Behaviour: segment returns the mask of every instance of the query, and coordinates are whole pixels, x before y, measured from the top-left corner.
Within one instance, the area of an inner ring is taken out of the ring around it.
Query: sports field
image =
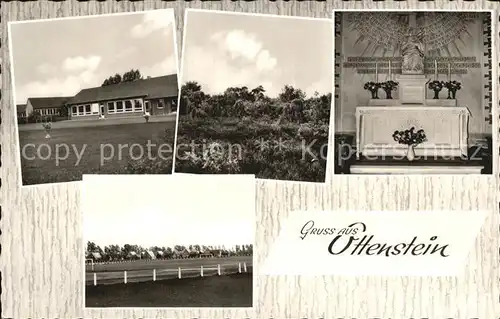
[[[50,138],[46,138],[46,133],[40,124],[33,124],[19,125],[19,138],[21,149],[21,161],[23,185],[76,181],[80,181],[83,174],[103,174],[160,173],[167,174],[171,173],[171,160],[164,159],[172,156],[175,128],[175,117],[153,118],[150,123],[145,123],[144,119],[113,119],[101,121],[67,121],[53,123]],[[140,171],[144,169],[156,168],[158,172]],[[154,159],[144,165],[140,161],[149,158]],[[162,152],[163,160],[159,155],[159,148],[163,144]],[[172,153],[164,153],[170,149]]]
[[[219,264],[221,275],[238,273],[239,271],[244,272],[246,267],[247,272],[252,272],[252,256],[231,256],[233,257],[213,258],[175,259],[159,260],[142,260],[118,263],[100,264],[94,264],[94,268],[89,264],[86,265],[86,285],[94,285],[94,272],[97,285],[105,285],[123,283],[125,275],[124,271],[127,271],[127,282],[152,281],[154,276],[157,280],[174,279],[179,277],[179,267],[181,270],[181,278],[196,277],[201,276],[202,268],[203,265],[203,275],[206,276],[218,275]]]
[[[85,307],[92,307],[252,307],[253,282],[251,273],[240,274],[179,279],[122,284],[90,286],[85,286]]]
[[[252,307],[252,277],[253,269],[251,256],[232,256],[234,257],[155,260],[142,260],[126,262],[103,264],[94,264],[93,269],[91,264],[86,265],[85,283],[86,307],[248,307]],[[181,268],[181,280],[177,277]],[[94,286],[94,272],[97,285]],[[217,273],[220,267],[220,275]]]

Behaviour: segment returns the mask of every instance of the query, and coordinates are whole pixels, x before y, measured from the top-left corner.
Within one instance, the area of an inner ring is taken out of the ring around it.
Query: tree
[[[121,249],[121,257],[123,258],[127,258],[130,253],[132,250],[132,246],[128,244],[125,244]]]
[[[98,247],[94,242],[88,241],[87,243],[86,252],[89,253],[97,252],[98,251],[97,247]]]
[[[66,105],[64,105],[60,107],[58,111],[59,115],[63,117],[68,117],[69,111],[68,106]]]
[[[42,117],[40,112],[38,111],[33,111],[28,117],[28,123],[36,123],[40,122]]]
[[[124,73],[122,77],[121,82],[131,82],[137,80],[139,80],[143,78],[139,70],[135,70],[133,69],[129,71]]]
[[[265,96],[264,95],[265,90],[262,85],[257,86],[259,87],[254,88],[251,92],[252,96],[253,96],[254,100],[258,100]]]
[[[205,98],[205,94],[202,90],[201,85],[194,81],[189,81],[181,86],[181,93],[180,108],[179,112],[182,114],[188,114],[192,117],[195,117],[197,113],[200,113],[201,104]]]
[[[104,252],[106,256],[107,259],[111,261],[112,260],[117,260],[120,258],[121,254],[121,248],[117,245],[109,245],[104,248]]]
[[[296,99],[303,100],[306,98],[306,94],[300,89],[296,89],[293,87],[289,85],[285,85],[278,97],[280,101],[285,103],[289,103]]]
[[[171,258],[173,254],[173,252],[172,248],[168,247],[164,250],[165,258]]]
[[[104,86],[118,84],[122,82],[132,81],[136,79],[138,79],[137,76],[139,76],[139,78],[142,78],[139,71],[137,70],[130,70],[132,71],[125,72],[123,76],[119,74],[118,73],[105,79],[101,86]],[[125,78],[125,74],[126,76],[126,81]]]

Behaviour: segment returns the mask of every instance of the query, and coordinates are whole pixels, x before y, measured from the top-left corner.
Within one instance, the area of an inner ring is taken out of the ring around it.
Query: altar
[[[341,130],[350,151],[343,157],[348,158],[339,171],[348,174],[478,174],[484,173],[487,163],[484,157],[478,155],[482,150],[483,127],[482,119],[484,103],[481,91],[486,87],[480,75],[468,73],[468,68],[483,67],[480,62],[476,67],[472,62],[477,60],[448,52],[444,56],[441,50],[455,39],[459,39],[462,31],[443,37],[439,28],[441,19],[453,19],[453,25],[468,24],[468,16],[452,15],[429,15],[410,12],[404,13],[386,14],[382,16],[357,14],[348,16],[342,21],[350,23],[349,34],[337,40],[343,44],[339,57],[347,71],[343,74],[341,69],[340,76],[345,81],[340,81],[336,102],[339,103]],[[370,24],[378,20],[378,30]],[[474,54],[479,53],[478,48],[470,51]],[[388,20],[392,27],[386,30]]]
[[[427,141],[415,146],[415,156],[420,157],[431,157],[435,158],[444,157],[458,157],[466,159],[468,150],[468,121],[470,113],[467,107],[429,106],[424,105],[410,106],[400,104],[396,106],[361,106],[356,108],[356,158],[360,158],[361,154],[366,157],[404,157],[408,150],[408,145],[398,144],[392,137],[394,131],[405,130],[413,127],[424,130],[427,136]]]

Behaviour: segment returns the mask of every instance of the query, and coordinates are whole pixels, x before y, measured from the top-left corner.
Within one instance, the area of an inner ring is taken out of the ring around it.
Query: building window
[[[163,109],[165,106],[165,101],[163,99],[159,99],[158,104],[158,109]]]
[[[94,102],[91,106],[92,115],[93,114],[98,114],[99,112],[99,104],[95,103]]]
[[[121,101],[117,101],[116,104],[116,112],[123,112],[123,102]]]
[[[77,107],[76,106],[72,106],[72,115],[77,115]]]
[[[88,115],[91,114],[91,105],[85,105],[85,111],[84,115]]]
[[[78,108],[78,115],[83,115],[84,113],[84,107],[83,105],[79,105]]]
[[[109,102],[107,103],[108,109],[108,113],[115,113],[116,109],[115,111],[115,106],[114,102]]]
[[[134,102],[134,111],[143,111],[143,105],[141,100],[140,99],[136,99]]]
[[[132,112],[133,110],[133,105],[131,100],[126,100],[125,103],[125,112]]]

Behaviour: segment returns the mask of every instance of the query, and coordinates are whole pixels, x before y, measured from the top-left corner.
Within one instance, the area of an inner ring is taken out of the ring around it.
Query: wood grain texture
[[[257,276],[256,280],[255,303],[254,311],[241,309],[104,309],[83,309],[83,252],[80,204],[80,183],[21,188],[19,151],[15,120],[15,108],[12,97],[10,65],[8,55],[7,22],[11,21],[133,11],[171,7],[175,8],[178,37],[180,43],[185,7],[330,18],[334,9],[372,8],[411,9],[437,9],[435,3],[410,1],[392,2],[353,1],[303,2],[276,2],[259,0],[255,2],[238,1],[204,2],[198,1],[156,2],[74,2],[11,2],[2,4],[0,33],[2,44],[2,122],[0,128],[2,155],[0,200],[3,215],[1,220],[2,314],[4,318],[245,318],[477,318],[494,318],[500,313],[499,300],[499,222],[496,178],[485,176],[451,176],[443,177],[421,176],[329,176],[327,184],[291,183],[272,181],[258,181],[256,199],[258,227],[256,237],[256,260],[257,266],[267,254],[269,246],[279,232],[280,224],[292,210],[340,209],[345,210],[451,210],[482,209],[491,211],[469,257],[462,276],[457,278],[397,277],[330,277]],[[444,9],[496,9],[497,5],[492,2],[436,1]],[[494,31],[495,51],[499,52],[497,11]],[[497,109],[493,126],[498,128]]]

